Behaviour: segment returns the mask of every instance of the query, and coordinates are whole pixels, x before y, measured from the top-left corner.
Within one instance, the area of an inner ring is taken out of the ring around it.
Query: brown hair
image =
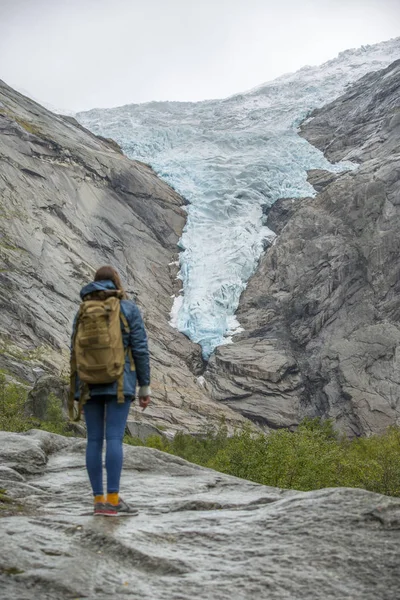
[[[99,268],[96,272],[94,277],[94,281],[98,281],[111,280],[114,284],[117,290],[123,291],[123,298],[127,298],[127,295],[123,287],[120,276],[116,269],[110,265],[106,265]]]

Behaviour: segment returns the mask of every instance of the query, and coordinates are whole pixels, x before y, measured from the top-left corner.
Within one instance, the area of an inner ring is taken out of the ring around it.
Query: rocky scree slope
[[[139,509],[139,516],[111,519],[93,516],[84,458],[85,441],[32,430],[26,435],[0,432],[0,488],[7,488],[9,503],[3,505],[0,495],[0,587],[4,598],[23,600],[95,598],[101,600],[117,596],[132,599],[184,600],[193,598],[249,600],[268,598],[272,600],[377,600],[397,600],[400,578],[398,564],[399,549],[400,500],[356,489],[328,489],[304,493],[267,487],[202,468],[176,457],[147,448],[126,447],[122,485],[125,497]]]
[[[330,161],[349,160],[359,164],[356,170],[337,175],[321,171],[310,171],[309,179],[319,193],[316,197],[300,200],[281,199],[271,208],[269,224],[280,236],[265,254],[241,299],[238,317],[246,332],[234,337],[234,345],[219,347],[207,366],[206,380],[215,398],[245,415],[273,427],[295,426],[305,416],[333,417],[341,430],[352,435],[383,431],[389,424],[400,424],[400,90],[400,60],[384,70],[365,76],[344,95],[329,105],[317,111],[302,127],[301,135],[322,150]]]
[[[200,348],[168,325],[173,295],[177,292],[176,273],[177,243],[185,222],[182,198],[156,176],[148,165],[127,159],[113,142],[98,138],[67,117],[56,116],[0,81],[0,367],[33,384],[36,369],[41,368],[46,372],[67,374],[68,352],[72,320],[78,306],[80,288],[92,279],[95,269],[102,264],[112,264],[118,267],[130,293],[136,300],[143,314],[150,340],[154,402],[141,418],[171,429],[200,430],[210,420],[215,422],[224,416],[230,426],[243,421],[241,416],[212,401],[197,382],[195,376],[202,368]]]

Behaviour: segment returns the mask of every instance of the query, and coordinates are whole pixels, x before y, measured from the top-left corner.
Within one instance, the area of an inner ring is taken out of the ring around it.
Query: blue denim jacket
[[[124,332],[123,327],[121,327],[125,349],[130,346],[136,369],[135,371],[131,371],[129,355],[126,359],[124,373],[124,396],[131,398],[135,397],[136,385],[137,381],[140,387],[150,385],[150,375],[149,354],[147,338],[142,317],[138,308],[132,300],[121,300],[121,309],[128,322],[129,328],[129,334]],[[116,289],[114,284],[111,280],[93,282],[82,288],[80,295],[82,299],[87,295],[96,291],[111,290]],[[101,385],[90,385],[89,387],[91,396],[107,395],[117,395],[117,382],[114,383]],[[78,376],[76,376],[75,395],[75,399],[79,399],[80,393],[79,389],[80,385]],[[72,336],[74,336],[77,318],[76,314],[74,321]]]

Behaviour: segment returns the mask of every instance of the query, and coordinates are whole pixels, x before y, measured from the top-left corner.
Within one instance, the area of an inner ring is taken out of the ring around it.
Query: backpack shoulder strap
[[[70,382],[69,395],[67,405],[70,419],[74,421],[78,421],[80,417],[80,410],[76,415],[75,400],[77,367],[75,351],[75,341],[77,333],[79,322],[80,317],[82,310],[82,304],[81,302],[76,318],[74,325],[74,329],[71,344],[70,372]]]
[[[124,333],[129,334],[130,332],[129,324],[120,304],[120,317],[122,324],[124,328]],[[132,353],[132,350],[130,346],[129,341],[128,344],[127,349],[126,351],[129,357],[130,363],[130,369],[131,371],[135,371],[135,365]]]
[[[130,331],[129,325],[127,319],[124,314],[122,310],[122,308],[120,308],[120,319],[123,325],[125,334],[126,333],[129,333]]]

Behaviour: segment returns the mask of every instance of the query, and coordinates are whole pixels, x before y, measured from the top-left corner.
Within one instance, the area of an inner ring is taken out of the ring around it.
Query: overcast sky
[[[61,108],[79,110],[155,100],[197,100],[223,97],[249,89],[284,73],[296,70],[307,64],[319,64],[335,56],[342,50],[389,39],[400,35],[400,0],[0,0],[0,79],[40,100]]]

